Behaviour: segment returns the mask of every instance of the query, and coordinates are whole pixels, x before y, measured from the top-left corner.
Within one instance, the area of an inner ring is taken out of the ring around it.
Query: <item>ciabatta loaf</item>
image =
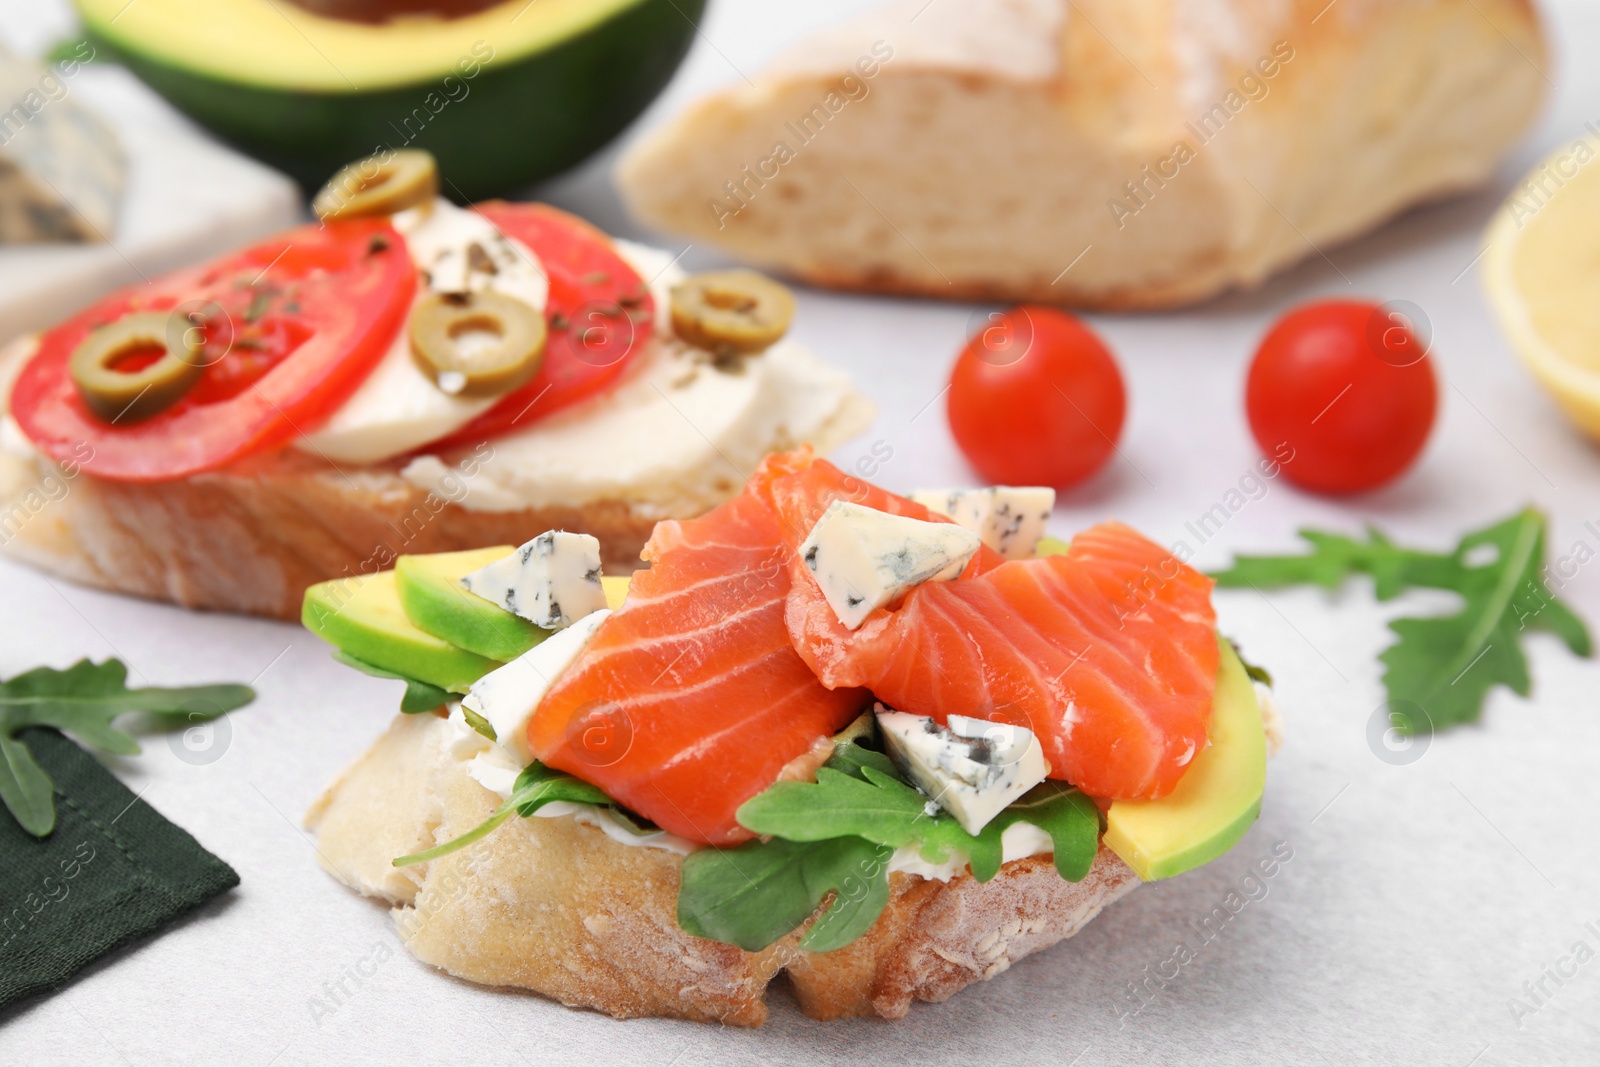
[[[1062,880],[1048,855],[1013,860],[988,884],[962,873],[947,883],[895,872],[887,908],[867,934],[841,950],[818,954],[797,948],[798,932],[756,954],[688,935],[674,919],[681,857],[667,850],[621,844],[572,816],[513,818],[480,843],[424,865],[395,869],[391,858],[431,847],[477,826],[501,801],[469,775],[466,762],[451,755],[449,724],[434,715],[402,716],[322,797],[307,816],[325,868],[350,887],[391,904],[402,941],[416,957],[459,977],[488,985],[518,987],[619,1017],[664,1016],[753,1027],[766,1019],[765,989],[778,972],[786,972],[803,1012],[821,1020],[863,1015],[903,1017],[914,1000],[941,1001],[968,984],[993,977],[1021,958],[1074,934],[1105,906],[1138,886],[1137,876],[1103,846],[1089,875],[1079,884]]]
[[[754,79],[703,100],[638,144],[618,167],[618,183],[634,213],[652,226],[724,248],[743,260],[823,285],[950,298],[1061,303],[1111,309],[1175,306],[1244,286],[1363,232],[1411,205],[1480,184],[1533,115],[1547,85],[1545,44],[1530,0],[905,0],[866,20],[802,44]]]

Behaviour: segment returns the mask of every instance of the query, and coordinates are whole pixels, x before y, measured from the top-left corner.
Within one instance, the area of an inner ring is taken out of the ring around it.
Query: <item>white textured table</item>
[[[1382,699],[1376,655],[1388,638],[1369,592],[1220,595],[1222,626],[1276,673],[1291,740],[1270,770],[1263,818],[1232,854],[1196,873],[1138,890],[1073,940],[901,1022],[810,1023],[776,989],[774,1018],[756,1033],[659,1021],[616,1022],[532,997],[488,992],[434,973],[395,949],[386,914],[323,876],[298,818],[323,785],[386,725],[397,697],[392,687],[337,666],[317,640],[289,625],[203,615],[92,593],[0,565],[0,675],[86,655],[121,655],[148,681],[256,680],[261,700],[230,717],[231,741],[213,764],[185,763],[159,738],[116,769],[135,790],[240,870],[242,887],[174,930],[93,970],[67,989],[0,1020],[0,1064],[273,1064],[382,1063],[695,1065],[708,1064],[1063,1064],[1406,1063],[1449,1067],[1600,1063],[1600,962],[1588,961],[1518,1026],[1507,1005],[1580,939],[1599,950],[1600,846],[1600,666],[1573,659],[1544,636],[1530,641],[1537,694],[1529,703],[1498,691],[1481,725],[1443,733],[1410,765],[1382,761],[1367,745],[1367,723]],[[1431,317],[1447,382],[1441,425],[1421,468],[1398,487],[1347,506],[1303,496],[1281,483],[1234,515],[1198,558],[1217,565],[1234,549],[1285,550],[1301,524],[1353,529],[1373,519],[1407,540],[1444,545],[1460,532],[1535,501],[1551,513],[1553,553],[1600,541],[1600,454],[1573,435],[1508,354],[1467,271],[1491,207],[1539,152],[1576,133],[1600,99],[1600,9],[1574,0],[1552,11],[1562,54],[1554,105],[1493,192],[1416,213],[1375,237],[1329,253],[1347,281],[1319,257],[1260,292],[1181,314],[1095,319],[1122,357],[1133,397],[1122,462],[1057,511],[1058,534],[1113,514],[1171,542],[1255,464],[1241,409],[1242,368],[1264,326],[1290,302],[1349,293],[1414,300]],[[971,309],[804,292],[796,333],[855,372],[884,407],[876,427],[838,456],[851,461],[879,440],[894,450],[880,477],[899,489],[966,478],[935,399]],[[702,87],[736,77],[728,58],[750,69],[787,37],[847,5],[718,0],[685,72],[649,123]],[[1120,993],[1167,957],[1279,841],[1294,856],[1139,1015],[1119,1021]],[[542,193],[626,233],[601,160]],[[1593,624],[1600,624],[1600,569],[1587,565],[1562,591]]]

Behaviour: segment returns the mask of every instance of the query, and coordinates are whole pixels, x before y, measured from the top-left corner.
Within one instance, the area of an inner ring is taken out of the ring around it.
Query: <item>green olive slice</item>
[[[438,174],[434,157],[427,151],[410,149],[371,156],[346,165],[325,184],[312,201],[312,210],[321,220],[391,214],[432,201],[438,193]]]
[[[501,395],[521,386],[534,377],[543,361],[548,329],[543,314],[523,301],[491,290],[462,294],[433,294],[421,299],[411,313],[409,330],[414,358],[423,371],[447,394],[465,397],[487,397]]]
[[[132,313],[92,331],[72,352],[68,369],[75,385],[89,409],[104,421],[124,425],[150,418],[178,402],[193,387],[206,368],[200,357],[205,337],[199,329],[175,329],[170,313]],[[137,370],[119,370],[119,365],[138,355],[147,355],[159,350],[161,355]]]
[[[745,353],[761,350],[778,341],[786,332],[793,317],[795,299],[787,288],[761,274],[747,270],[724,270],[693,275],[671,290],[672,323],[676,333],[689,343],[714,351]]]

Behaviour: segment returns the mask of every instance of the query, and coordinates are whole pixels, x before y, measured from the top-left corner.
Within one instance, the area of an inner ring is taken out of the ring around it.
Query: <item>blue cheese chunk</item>
[[[606,608],[589,614],[573,625],[553,635],[516,659],[487,674],[471,685],[460,705],[485,719],[493,729],[498,743],[512,750],[524,765],[531,756],[526,747],[526,723],[554,682],[573,662],[611,612]]]
[[[987,488],[959,490],[920,490],[910,494],[910,499],[952,519],[961,526],[977,533],[984,544],[1007,559],[1029,559],[1034,555],[1039,540],[1045,535],[1047,524],[1055,502],[1055,492],[1053,488],[996,486]]]
[[[0,53],[0,245],[29,242],[104,242],[112,238],[127,174],[126,160],[115,133],[106,122],[71,98],[60,71]]]
[[[527,542],[511,554],[459,579],[464,589],[548,630],[563,628],[607,606],[601,579],[600,544],[594,536],[563,531],[548,531]]]
[[[799,549],[802,557],[840,621],[851,630],[859,627],[873,610],[889,604],[923,581],[950,580],[958,575],[980,546],[978,535],[961,527],[893,515],[850,502],[835,501],[820,517]]]
[[[946,727],[929,717],[889,710],[879,703],[874,710],[889,754],[916,786],[975,836],[1001,811],[1047,777],[1049,766],[1034,733],[1024,727],[955,715],[948,716]]]

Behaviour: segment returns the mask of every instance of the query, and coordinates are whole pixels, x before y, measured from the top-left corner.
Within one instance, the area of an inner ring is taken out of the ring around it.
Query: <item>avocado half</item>
[[[90,40],[198,122],[234,146],[295,178],[308,191],[320,186],[343,164],[388,148],[427,148],[439,162],[444,192],[463,201],[505,194],[579,163],[621,131],[664,87],[688,49],[707,0],[512,0],[460,18],[409,16],[378,24],[326,18],[282,0],[74,0]]]

